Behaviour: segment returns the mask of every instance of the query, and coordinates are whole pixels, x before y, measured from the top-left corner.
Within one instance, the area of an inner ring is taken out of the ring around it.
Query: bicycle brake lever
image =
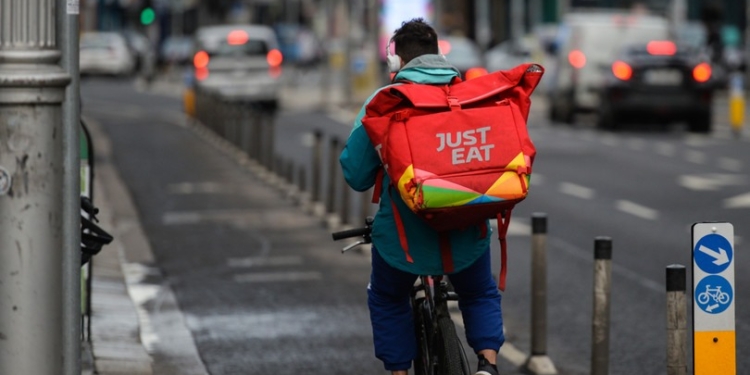
[[[342,249],[342,253],[344,253],[358,246],[366,243],[365,241],[361,240],[347,246]]]

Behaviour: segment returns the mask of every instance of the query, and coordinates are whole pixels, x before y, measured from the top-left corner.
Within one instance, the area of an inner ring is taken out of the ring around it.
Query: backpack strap
[[[391,186],[389,186],[388,192],[390,199],[395,223],[401,246],[405,254],[407,262],[414,263],[414,261],[409,252],[408,242],[406,236],[405,230],[402,219],[394,200],[390,193],[391,189]]]
[[[501,267],[498,282],[498,289],[504,292],[506,284],[507,264],[507,247],[506,236],[510,221],[511,211],[513,209],[509,209],[497,215],[498,230],[498,234],[501,250]]]
[[[452,257],[450,240],[450,236],[448,231],[440,231],[438,235],[439,235],[439,245],[441,253],[441,257],[443,265],[443,269],[445,274],[451,274],[454,270],[454,266]]]
[[[382,185],[384,177],[384,170],[385,169],[381,168],[377,171],[375,183],[373,187],[373,193],[371,201],[374,204],[378,204],[380,200],[380,197],[382,193]]]

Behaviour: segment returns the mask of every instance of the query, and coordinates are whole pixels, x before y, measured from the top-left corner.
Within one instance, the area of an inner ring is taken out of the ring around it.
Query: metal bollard
[[[265,109],[261,111],[262,115],[264,132],[264,140],[266,152],[267,167],[270,171],[272,168],[272,163],[275,147],[274,142],[274,120],[273,113]]]
[[[247,103],[243,102],[240,107],[239,118],[238,125],[239,123],[239,140],[238,145],[241,150],[250,158],[250,149],[251,135],[250,122],[249,107]]]
[[[305,193],[307,190],[307,175],[305,166],[300,166],[298,174],[298,186],[300,193]]]
[[[332,137],[330,140],[329,156],[328,179],[328,193],[326,197],[326,213],[334,213],[335,209],[335,200],[338,171],[337,165],[338,159],[338,155],[337,153],[339,141],[337,137]]]
[[[262,121],[260,112],[257,106],[253,106],[250,115],[252,119],[251,131],[252,145],[252,153],[251,158],[255,160],[259,165],[262,165],[262,161],[261,159],[263,142],[262,141]]]
[[[609,366],[609,332],[610,310],[611,278],[612,240],[608,237],[595,237],[594,256],[595,260],[594,273],[593,305],[592,342],[591,375],[604,375],[608,374]]]
[[[547,355],[546,351],[547,347],[547,258],[546,254],[547,232],[547,215],[543,213],[533,213],[532,218],[532,258],[531,283],[532,297],[531,314],[532,318],[531,327],[531,355],[524,366],[533,374],[556,374],[557,370]]]
[[[667,316],[667,375],[687,375],[687,327],[686,280],[686,268],[682,265],[674,264],[666,267]]]
[[[321,202],[321,181],[322,159],[322,133],[317,129],[314,134],[314,139],[312,161],[312,181],[311,185],[312,199],[313,202]]]

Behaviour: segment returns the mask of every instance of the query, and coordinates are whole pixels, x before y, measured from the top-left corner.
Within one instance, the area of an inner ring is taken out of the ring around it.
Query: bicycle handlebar
[[[365,236],[371,232],[371,228],[369,227],[358,228],[341,231],[332,233],[332,237],[334,241],[335,241],[347,238]]]

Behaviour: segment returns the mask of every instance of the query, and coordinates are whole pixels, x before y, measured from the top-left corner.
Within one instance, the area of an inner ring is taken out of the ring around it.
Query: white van
[[[549,106],[549,116],[552,121],[571,123],[576,113],[595,111],[599,105],[599,95],[603,80],[614,58],[626,45],[644,43],[654,40],[665,40],[670,38],[669,20],[660,16],[619,12],[583,12],[567,13],[560,26],[556,40],[555,56],[557,61],[550,75]]]

